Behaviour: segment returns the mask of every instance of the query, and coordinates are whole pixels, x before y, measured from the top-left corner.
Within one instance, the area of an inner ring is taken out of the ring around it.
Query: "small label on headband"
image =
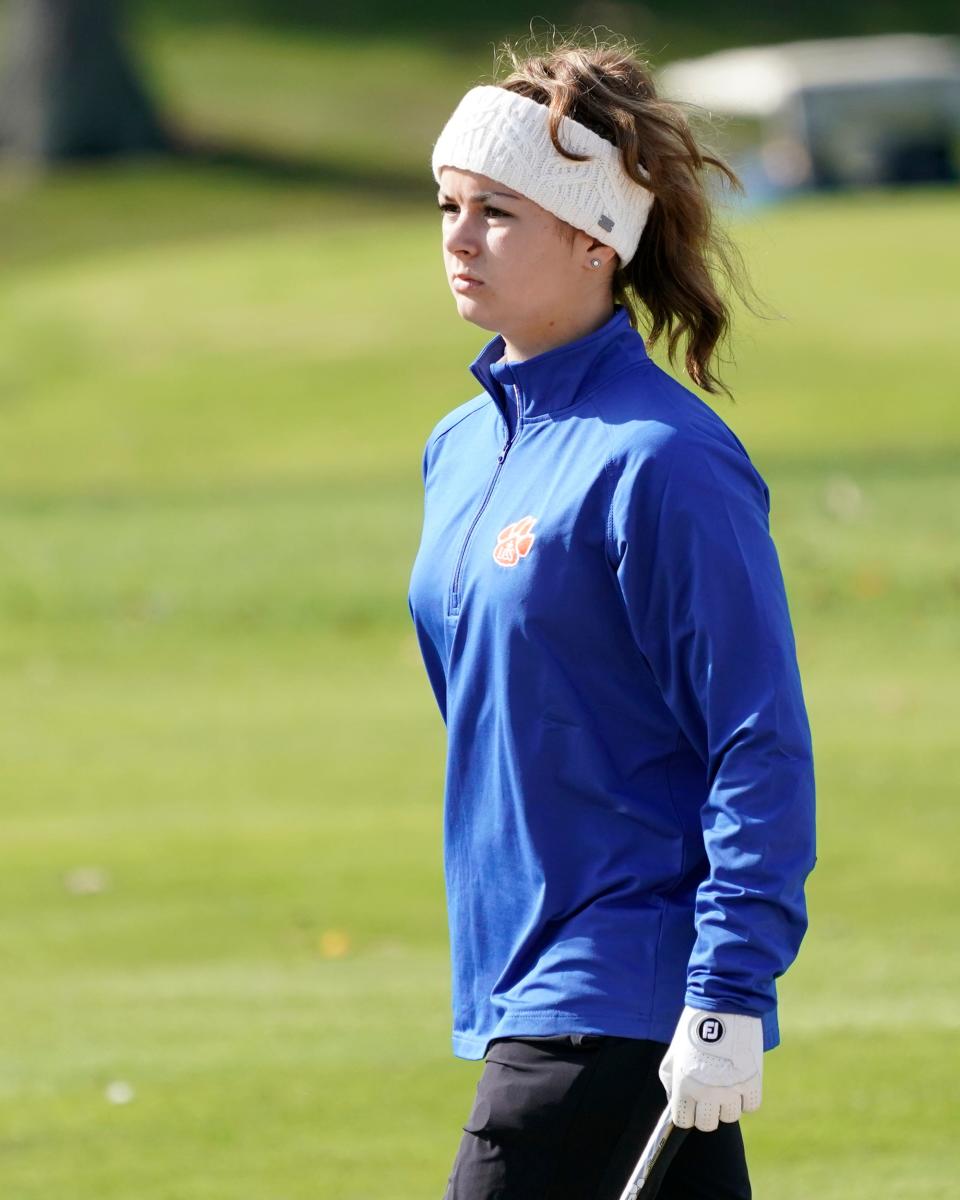
[[[605,214],[601,214],[598,220],[598,224],[606,231],[608,232],[612,231],[614,227],[614,220]]]

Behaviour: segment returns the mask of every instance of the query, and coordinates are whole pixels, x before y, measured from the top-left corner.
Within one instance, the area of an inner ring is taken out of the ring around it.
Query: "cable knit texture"
[[[636,252],[654,197],[649,189],[633,181],[623,168],[618,147],[568,116],[561,119],[558,138],[567,150],[592,155],[586,162],[567,159],[555,149],[549,133],[549,108],[529,98],[496,85],[480,85],[469,90],[459,102],[433,147],[432,172],[439,185],[441,168],[447,166],[486,175],[518,191],[558,217],[612,247],[626,266]],[[639,173],[650,178],[642,166]]]

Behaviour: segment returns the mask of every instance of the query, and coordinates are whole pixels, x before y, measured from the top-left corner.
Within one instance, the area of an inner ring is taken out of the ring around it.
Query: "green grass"
[[[168,115],[179,127],[203,129],[208,135],[271,153],[304,157],[364,173],[372,169],[406,171],[420,167],[429,175],[430,146],[436,137],[438,112],[452,111],[465,86],[494,70],[493,42],[472,38],[458,55],[413,34],[404,42],[354,34],[308,34],[303,31],[259,30],[254,37],[247,26],[180,26],[157,20],[144,27],[143,59],[159,94],[165,97]]]
[[[459,322],[443,278],[431,195],[419,209],[221,171],[142,167],[67,176],[0,192],[0,403],[4,470],[0,476],[0,768],[6,853],[0,880],[2,1184],[11,1200],[162,1200],[416,1200],[441,1194],[479,1069],[450,1056],[446,930],[440,857],[443,732],[410,629],[405,593],[420,526],[420,449],[435,420],[477,389],[465,366],[489,335]],[[772,491],[772,522],[789,590],[816,751],[821,859],[810,884],[811,933],[782,989],[784,1045],[768,1058],[764,1108],[744,1123],[758,1197],[785,1200],[945,1199],[953,1193],[960,974],[955,938],[957,601],[960,597],[960,414],[957,409],[957,193],[934,190],[818,199],[739,219],[736,229],[761,292],[785,320],[740,319],[728,378],[739,402],[713,401],[745,442]],[[69,873],[84,866],[105,872],[102,892],[71,892]],[[135,1088],[132,1103],[110,1104],[104,1089],[118,1079]]]

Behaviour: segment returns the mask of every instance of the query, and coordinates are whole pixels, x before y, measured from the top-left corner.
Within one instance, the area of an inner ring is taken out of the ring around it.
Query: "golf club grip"
[[[668,1168],[689,1130],[680,1128],[673,1124],[669,1105],[661,1115],[619,1200],[654,1200]]]

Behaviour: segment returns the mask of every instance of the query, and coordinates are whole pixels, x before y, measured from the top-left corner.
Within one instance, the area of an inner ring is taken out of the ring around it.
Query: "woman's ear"
[[[591,270],[607,269],[612,263],[615,269],[618,262],[617,253],[609,246],[594,238],[590,238],[585,253],[584,264]]]

